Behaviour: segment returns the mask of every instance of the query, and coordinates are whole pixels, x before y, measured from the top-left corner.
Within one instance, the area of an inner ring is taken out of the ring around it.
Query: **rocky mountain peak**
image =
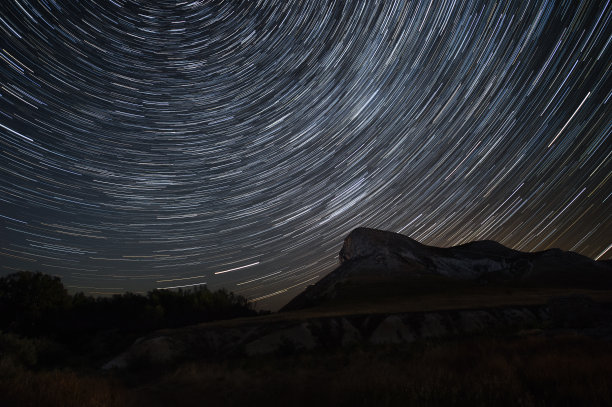
[[[339,254],[340,263],[344,263],[348,261],[366,258],[375,258],[379,260],[388,260],[390,256],[414,258],[420,253],[424,251],[425,246],[406,236],[397,233],[362,227],[353,230],[345,239]]]
[[[282,310],[300,309],[319,304],[336,298],[350,286],[353,291],[360,285],[367,287],[386,285],[391,290],[401,284],[415,285],[418,281],[425,282],[435,278],[438,285],[453,281],[462,281],[464,285],[470,282],[475,285],[506,284],[530,286],[602,288],[612,286],[612,269],[608,262],[598,262],[576,253],[555,249],[532,253],[526,253],[511,249],[495,241],[477,241],[447,248],[424,245],[406,236],[388,231],[360,227],[353,230],[345,239],[339,254],[340,266],[288,303]]]

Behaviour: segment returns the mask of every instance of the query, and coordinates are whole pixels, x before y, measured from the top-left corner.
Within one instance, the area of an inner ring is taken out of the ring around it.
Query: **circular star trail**
[[[333,269],[343,237],[358,225],[400,232],[427,244],[445,246],[489,238],[522,251],[559,247],[603,259],[611,257],[611,62],[612,6],[609,1],[279,1],[106,1],[14,0],[0,5],[0,273],[24,269],[59,275],[70,289],[96,295],[206,284],[213,289],[224,287],[268,307],[277,307]]]

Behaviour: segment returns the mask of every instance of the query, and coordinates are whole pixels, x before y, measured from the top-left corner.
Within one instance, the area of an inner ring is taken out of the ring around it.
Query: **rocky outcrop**
[[[130,349],[103,365],[102,369],[124,368],[136,365],[157,365],[170,363],[179,357],[181,351],[170,337],[161,335],[150,338],[139,338]]]
[[[261,354],[271,353],[288,348],[292,350],[309,350],[315,348],[318,343],[317,338],[314,336],[309,323],[303,323],[298,325],[272,332],[257,339],[251,341],[244,346],[244,352],[249,356]]]
[[[357,228],[346,237],[339,255],[341,264],[353,261],[373,260],[387,271],[415,264],[423,266],[425,270],[421,272],[443,275],[455,278],[472,279],[490,275],[498,278],[502,276],[513,280],[538,274],[542,269],[573,270],[582,274],[598,271],[612,273],[612,268],[609,261],[596,261],[577,253],[554,249],[532,253],[527,253],[514,250],[493,241],[478,241],[447,248],[443,248],[424,245],[406,236],[391,232],[366,228]]]
[[[354,314],[359,307],[350,309],[352,314],[341,313],[337,316],[310,318],[304,315],[320,315],[331,308],[319,307],[318,314],[279,314],[266,317],[250,318],[240,323],[207,324],[156,333],[136,341],[131,348],[105,365],[106,369],[142,365],[173,363],[188,359],[242,355],[246,356],[279,352],[283,353],[360,344],[393,344],[500,330],[504,332],[555,327],[561,329],[576,327],[612,337],[612,314],[609,304],[605,310],[589,299],[575,297],[557,298],[546,305],[504,306],[488,308],[446,310],[446,307],[425,309],[421,312],[399,312],[395,309],[369,314]],[[549,285],[564,284],[572,289],[583,286],[593,289],[612,288],[612,268],[609,262],[597,262],[575,253],[553,250],[537,253],[522,253],[491,241],[474,242],[449,248],[427,246],[400,234],[359,227],[348,235],[340,252],[340,266],[292,300],[283,310],[298,310],[323,304],[351,287],[352,293],[359,292],[357,300],[367,308],[377,300],[370,295],[372,283],[385,289],[376,293],[382,296],[400,284],[417,287],[416,294],[423,295],[423,290],[444,286],[447,290],[455,288],[489,287],[489,283],[524,283]],[[444,300],[448,291],[434,297]],[[367,290],[355,290],[356,285]]]
[[[345,239],[339,254],[339,259],[341,263],[368,258],[374,258],[377,263],[385,264],[393,266],[397,263],[413,260],[420,262],[420,259],[427,256],[429,251],[428,247],[406,236],[399,234],[380,230],[365,228],[357,228],[350,233]]]
[[[357,228],[346,237],[339,254],[340,266],[322,279],[289,302],[281,311],[298,310],[318,305],[336,297],[343,284],[367,275],[392,282],[406,277],[437,276],[451,280],[472,281],[481,284],[515,284],[559,287],[612,289],[612,268],[607,261],[595,261],[579,254],[555,249],[534,253],[525,253],[508,248],[494,241],[478,241],[448,248],[443,248],[424,245],[406,236],[400,234],[368,228]]]
[[[397,344],[429,339],[497,332],[525,332],[531,329],[553,329],[584,328],[595,329],[599,332],[612,332],[612,312],[609,303],[605,308],[583,297],[553,299],[549,304],[537,306],[502,307],[483,309],[342,316],[290,321],[269,322],[257,324],[250,323],[235,327],[228,327],[204,325],[163,332],[139,339],[125,352],[104,365],[105,369],[166,364],[200,358],[214,358],[232,356],[249,356],[274,353],[286,353],[326,348],[353,346],[357,344]],[[571,315],[567,318],[566,308],[573,304],[579,304],[578,314],[589,313],[589,326],[585,326],[582,320],[577,320]]]

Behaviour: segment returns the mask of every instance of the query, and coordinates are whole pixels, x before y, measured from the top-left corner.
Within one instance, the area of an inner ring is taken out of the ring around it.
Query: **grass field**
[[[200,362],[196,361],[163,369],[143,369],[103,374],[98,371],[51,370],[31,371],[3,363],[0,384],[0,406],[219,406],[225,405],[236,406],[411,406],[612,406],[612,343],[573,334],[553,336],[469,337],[392,346],[367,346],[314,352],[277,354],[259,357]]]

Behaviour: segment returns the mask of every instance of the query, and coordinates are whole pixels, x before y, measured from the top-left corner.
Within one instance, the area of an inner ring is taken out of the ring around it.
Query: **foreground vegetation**
[[[69,295],[59,278],[37,272],[23,271],[0,278],[0,355],[7,355],[26,367],[43,367],[85,365],[95,364],[112,356],[128,347],[137,337],[157,329],[172,328],[217,320],[258,315],[246,298],[222,290],[211,292],[205,287],[179,291],[161,290],[150,291],[145,295],[129,293],[119,294],[104,298],[95,298],[79,293]]]
[[[612,405],[612,343],[578,335],[459,338],[393,346],[370,346],[302,353],[275,354],[263,357],[210,361],[197,361],[156,371],[150,369],[108,373],[68,370],[52,370],[32,371],[4,364],[0,381],[0,404],[11,406],[137,406],[200,406],[205,401],[207,405],[233,405],[310,406],[314,405],[355,406],[571,406],[581,405],[598,406]]]
[[[112,329],[128,332],[140,332],[163,328],[183,326],[201,322],[245,316],[257,315],[246,298],[222,290],[211,292],[204,286],[186,290],[153,290],[144,295],[128,293],[96,298],[79,293],[70,296],[59,278],[37,272],[22,271],[0,278],[0,329],[30,336],[38,336],[46,334],[71,334]]]
[[[224,291],[211,292],[204,288],[185,291],[153,291],[144,296],[127,293],[109,298],[91,298],[81,294],[69,295],[59,279],[39,273],[23,272],[0,278],[0,406],[199,406],[203,405],[334,406],[597,406],[612,406],[612,342],[605,332],[599,338],[587,336],[575,323],[521,333],[495,332],[479,335],[426,340],[390,346],[359,345],[299,352],[292,346],[283,347],[275,354],[252,357],[207,355],[205,359],[164,366],[139,365],[126,370],[102,371],[100,366],[128,346],[138,337],[155,329],[176,327],[195,323],[257,314],[245,299]],[[283,317],[282,313],[258,319],[262,323]]]

